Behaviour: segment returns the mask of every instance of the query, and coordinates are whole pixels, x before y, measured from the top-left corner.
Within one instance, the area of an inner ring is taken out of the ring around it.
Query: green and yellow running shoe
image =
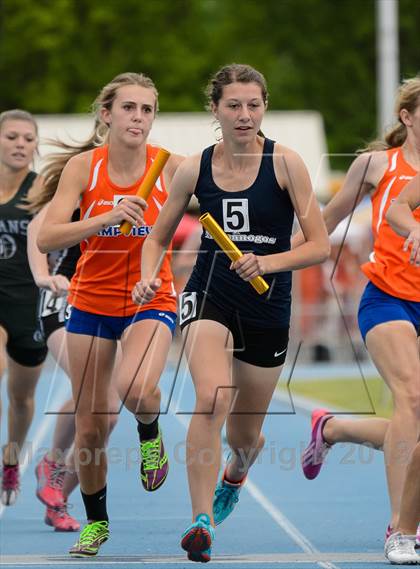
[[[161,430],[160,429],[157,438],[140,442],[141,467],[140,476],[144,489],[149,492],[157,490],[165,482],[169,468],[168,457],[165,451],[163,443]]]
[[[78,540],[69,552],[72,557],[89,557],[97,555],[100,547],[109,537],[109,521],[95,521],[86,525],[81,532]]]

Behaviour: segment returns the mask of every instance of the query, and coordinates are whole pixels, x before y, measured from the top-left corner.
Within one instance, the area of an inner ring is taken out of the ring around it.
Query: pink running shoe
[[[17,496],[19,492],[19,465],[9,465],[3,464],[2,475],[1,500],[2,504],[6,506],[11,506],[16,502]]]
[[[79,522],[68,514],[67,509],[67,503],[64,501],[64,505],[59,508],[54,509],[47,507],[44,520],[47,525],[54,527],[54,530],[58,532],[75,532],[80,530],[80,526]]]
[[[312,430],[311,437],[311,441],[302,454],[301,460],[303,472],[305,477],[310,480],[315,479],[318,475],[327,454],[331,447],[323,438],[323,429],[327,421],[334,416],[324,409],[315,409],[312,413],[311,422]]]
[[[35,469],[35,473],[37,480],[37,484],[36,495],[41,502],[45,504],[48,508],[59,509],[63,507],[64,503],[64,498],[62,493],[65,471],[65,467],[49,460],[45,454]]]

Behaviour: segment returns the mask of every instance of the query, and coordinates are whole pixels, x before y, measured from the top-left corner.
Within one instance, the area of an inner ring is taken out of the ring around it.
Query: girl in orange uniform
[[[409,263],[410,253],[404,249],[404,238],[396,234],[386,219],[387,211],[393,200],[397,199],[404,187],[420,171],[420,76],[406,81],[401,85],[396,103],[397,125],[383,140],[372,143],[351,165],[342,189],[323,210],[323,216],[330,234],[339,222],[350,214],[365,195],[370,195],[372,203],[372,228],[374,240],[374,250],[362,269],[369,280],[361,300],[358,315],[360,331],[375,365],[391,391],[394,407],[392,419],[341,420],[322,410],[316,410],[313,415],[311,440],[303,456],[303,468],[306,478],[313,479],[318,475],[327,450],[335,442],[354,442],[384,449],[388,486],[393,516],[387,530],[386,537],[397,527],[402,492],[407,466],[420,431],[420,403],[419,390],[420,362],[417,336],[420,324],[420,274],[416,266]],[[302,236],[296,236],[293,241],[294,247],[302,240]],[[420,220],[419,209],[413,212],[415,219]]]
[[[59,185],[39,234],[38,244],[42,252],[65,248],[80,242],[82,253],[70,286],[69,299],[71,313],[67,323],[69,362],[76,413],[76,454],[82,452],[83,461],[79,464],[79,479],[88,522],[70,553],[74,556],[96,556],[100,546],[109,536],[108,518],[106,506],[106,458],[103,451],[108,430],[108,392],[118,339],[121,343],[122,363],[115,377],[122,403],[136,416],[140,440],[141,464],[141,481],[146,491],[154,491],[164,483],[168,470],[168,461],[158,423],[160,400],[159,379],[164,367],[176,321],[176,300],[173,288],[169,254],[165,257],[159,277],[162,285],[153,304],[139,308],[132,302],[131,291],[140,276],[141,253],[144,240],[151,229],[167,196],[166,189],[182,157],[171,155],[147,202],[134,195],[159,149],[146,143],[157,109],[157,92],[152,80],[140,74],[126,73],[116,77],[103,88],[96,101],[96,128],[92,137],[83,147],[69,148],[68,156],[57,155],[57,175],[61,174]],[[125,221],[133,225],[130,235],[120,234],[119,225]],[[73,212],[80,199],[81,221],[71,222]]]
[[[396,564],[413,564],[420,563],[420,436],[413,453],[408,467],[402,496],[398,526],[388,539],[385,545],[385,555],[390,562]],[[420,227],[419,216],[414,214],[420,206],[420,173],[408,183],[398,198],[392,203],[387,212],[386,218],[394,230],[405,239],[404,250],[409,252],[409,262],[420,270]]]

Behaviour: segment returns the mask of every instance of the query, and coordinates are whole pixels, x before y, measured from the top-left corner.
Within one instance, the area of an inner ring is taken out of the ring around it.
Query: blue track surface
[[[389,514],[382,455],[356,446],[336,446],[328,458],[328,464],[317,480],[308,483],[302,475],[299,462],[301,448],[306,445],[309,434],[309,417],[307,411],[298,409],[295,415],[285,403],[274,400],[271,406],[272,414],[265,421],[266,449],[261,460],[253,468],[237,509],[223,525],[217,528],[212,564],[219,568],[242,566],[250,569],[299,568],[377,569],[390,566],[383,559],[383,537]],[[57,533],[43,523],[44,506],[35,498],[34,466],[44,451],[35,451],[23,476],[21,494],[16,505],[0,512],[0,546],[2,567],[61,567],[69,564],[79,567],[114,565],[150,569],[158,567],[193,567],[179,547],[180,535],[190,521],[190,508],[184,459],[186,430],[189,414],[178,414],[175,410],[190,411],[193,407],[193,388],[188,375],[177,379],[168,415],[163,413],[161,420],[166,447],[170,458],[170,474],[164,486],[157,493],[145,493],[138,480],[137,433],[133,418],[124,411],[110,441],[109,452],[108,508],[111,522],[111,539],[102,547],[100,557],[86,560],[69,558],[67,552],[78,534]],[[52,366],[50,362],[44,372],[37,391],[37,412],[28,438],[45,448],[50,443],[54,421],[50,422],[44,412],[46,400],[50,410],[62,386],[69,380],[59,374],[51,393]],[[83,521],[83,510],[80,496],[77,489],[71,497],[73,504],[72,515]],[[169,364],[161,382],[164,394],[170,393],[174,375],[173,369]]]

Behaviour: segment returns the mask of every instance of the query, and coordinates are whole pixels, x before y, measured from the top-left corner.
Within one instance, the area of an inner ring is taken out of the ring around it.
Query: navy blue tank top
[[[198,181],[194,192],[199,202],[201,214],[209,212],[243,253],[252,252],[257,255],[268,255],[290,250],[290,241],[294,216],[294,210],[288,191],[281,188],[276,180],[273,161],[274,142],[265,138],[260,168],[254,182],[247,190],[235,191],[225,191],[218,187],[214,181],[212,173],[212,158],[215,144],[202,152]],[[259,295],[249,283],[242,280],[235,272],[229,269],[231,261],[220,249],[208,233],[203,229],[200,248],[195,267],[185,288],[185,292],[195,292],[206,294],[211,301],[225,311],[238,313],[242,323],[255,327],[288,327],[290,319],[291,291],[291,271],[263,275],[270,287],[267,293]]]
[[[35,172],[29,171],[14,197],[9,201],[0,205],[0,301],[5,302],[13,301],[23,304],[36,304],[38,297],[38,288],[35,283],[30,269],[27,254],[27,227],[32,218],[32,214],[19,206],[25,203],[26,196],[37,176]]]

